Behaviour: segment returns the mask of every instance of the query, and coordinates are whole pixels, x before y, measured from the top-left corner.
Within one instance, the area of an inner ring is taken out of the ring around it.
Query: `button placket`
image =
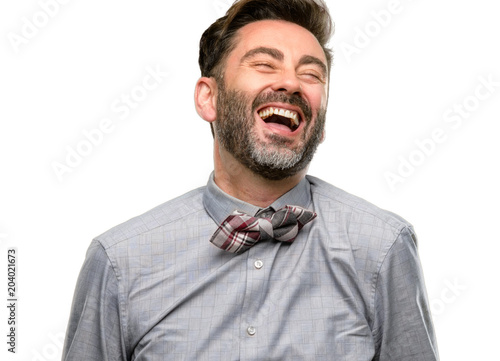
[[[245,354],[254,348],[258,339],[266,334],[265,326],[265,322],[260,314],[262,302],[265,300],[265,293],[263,289],[269,276],[267,272],[271,271],[265,267],[269,252],[273,247],[273,243],[269,242],[264,242],[258,247],[254,247],[247,251],[248,257],[246,260],[247,264],[247,273],[246,294],[253,297],[245,297],[245,301],[242,310],[242,322],[240,330],[241,336],[245,338],[246,342],[242,343],[242,352]],[[263,326],[263,330],[258,328]]]

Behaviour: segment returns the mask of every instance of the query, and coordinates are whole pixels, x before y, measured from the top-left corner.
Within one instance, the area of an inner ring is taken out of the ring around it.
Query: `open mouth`
[[[299,126],[300,122],[300,116],[298,112],[276,107],[266,107],[259,111],[258,113],[265,123],[272,123],[281,124],[287,126],[292,132],[296,130]]]

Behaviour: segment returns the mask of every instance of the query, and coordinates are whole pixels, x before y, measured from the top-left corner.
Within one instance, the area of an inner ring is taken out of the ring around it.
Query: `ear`
[[[195,89],[195,106],[198,114],[206,121],[211,123],[216,120],[216,107],[217,89],[217,85],[214,78],[202,77],[197,81]]]
[[[320,143],[323,143],[326,137],[326,129],[323,129],[322,134],[320,139]]]

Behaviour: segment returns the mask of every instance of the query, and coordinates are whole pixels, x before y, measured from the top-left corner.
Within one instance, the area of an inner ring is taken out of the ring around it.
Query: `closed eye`
[[[256,62],[252,64],[251,64],[255,69],[266,71],[275,70],[276,68],[274,64],[266,62]]]
[[[325,81],[324,77],[320,74],[316,72],[304,72],[300,74],[302,76],[313,81],[317,81],[323,83],[325,83]]]

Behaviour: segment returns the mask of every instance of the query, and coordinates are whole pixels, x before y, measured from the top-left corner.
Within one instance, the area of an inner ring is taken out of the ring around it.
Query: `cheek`
[[[308,99],[313,110],[316,112],[320,109],[322,109],[326,108],[327,104],[328,94],[327,90],[325,87],[321,87],[321,89],[316,89],[308,94]]]
[[[234,80],[231,86],[234,89],[244,90],[247,94],[251,94],[255,95],[260,93],[264,90],[270,88],[273,83],[272,79],[268,76],[263,76],[259,74],[252,75],[246,76],[241,76]]]
[[[328,102],[328,96],[329,92],[328,85],[324,85],[322,88],[321,95],[321,100],[320,104],[321,108],[322,108],[326,109]]]

